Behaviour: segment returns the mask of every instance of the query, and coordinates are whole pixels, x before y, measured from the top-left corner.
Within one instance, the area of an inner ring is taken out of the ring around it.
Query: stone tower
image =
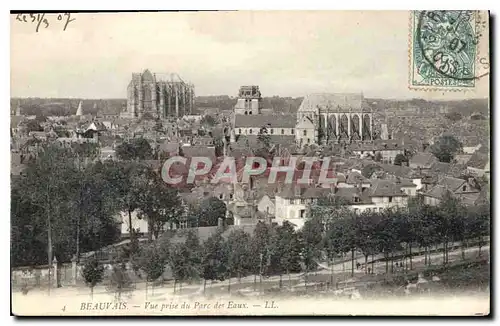
[[[240,88],[237,102],[234,108],[234,113],[237,114],[252,115],[256,115],[261,114],[262,106],[262,99],[260,91],[258,86],[241,86]]]

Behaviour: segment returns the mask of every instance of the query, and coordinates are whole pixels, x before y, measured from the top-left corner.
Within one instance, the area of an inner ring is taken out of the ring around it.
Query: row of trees
[[[333,201],[327,198],[310,208],[312,219],[305,224],[304,232],[312,234],[310,244],[313,257],[319,258],[323,252],[332,262],[335,257],[341,256],[349,252],[354,256],[354,251],[359,251],[365,256],[365,271],[369,256],[382,255],[386,263],[386,272],[388,272],[390,261],[393,270],[393,262],[400,259],[409,260],[409,268],[413,269],[412,262],[413,250],[417,248],[424,253],[426,265],[430,263],[430,253],[433,248],[440,247],[443,251],[443,261],[446,265],[449,261],[449,244],[455,242],[461,243],[463,257],[465,248],[472,239],[480,248],[485,244],[484,237],[489,235],[490,208],[489,204],[471,207],[466,207],[448,192],[438,206],[425,206],[419,198],[410,202],[408,210],[386,210],[382,212],[364,212],[358,215],[350,211],[340,201]],[[314,231],[307,232],[308,228]]]
[[[203,279],[204,289],[208,281],[229,281],[229,292],[231,287],[230,279],[234,277],[241,278],[250,275],[254,275],[254,287],[257,283],[257,274],[261,276],[290,274],[301,270],[300,235],[294,231],[293,226],[287,222],[280,226],[272,226],[259,222],[252,235],[240,230],[234,230],[228,234],[224,234],[224,229],[220,228],[201,244],[195,230],[185,231],[184,235],[167,233],[157,241],[153,241],[142,247],[131,256],[130,260],[133,270],[140,275],[145,275],[146,282],[154,282],[160,278],[168,267],[174,280],[174,292],[177,285],[186,282],[191,282]],[[87,262],[83,271],[84,277],[88,285],[92,288],[103,279],[103,270],[94,258]]]

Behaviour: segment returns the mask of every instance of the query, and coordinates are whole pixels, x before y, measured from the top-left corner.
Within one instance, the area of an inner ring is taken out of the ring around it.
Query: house
[[[423,194],[424,198],[424,204],[434,206],[439,205],[439,204],[447,193],[449,192],[453,197],[457,198],[466,204],[472,203],[479,198],[480,191],[473,182],[462,179],[451,177],[442,177],[437,183],[437,184],[428,191]]]
[[[404,143],[398,140],[390,139],[385,140],[376,140],[370,143],[356,143],[352,145],[352,149],[353,153],[362,159],[370,157],[374,158],[380,153],[382,163],[393,164],[397,155],[405,155],[405,147]]]
[[[462,145],[462,149],[463,153],[468,154],[472,154],[478,150],[482,147],[479,137],[473,136],[471,137],[462,137],[461,141]]]
[[[258,201],[257,206],[257,210],[260,212],[274,216],[275,214],[275,199],[271,199],[271,197],[266,194],[267,195],[262,196],[260,200]]]
[[[316,128],[310,117],[304,115],[298,122],[295,127],[296,131],[296,142],[299,147],[310,144],[316,144],[318,141],[318,136]]]
[[[489,155],[490,154],[478,151],[472,155],[470,159],[467,163],[467,172],[475,176],[481,177],[484,176],[489,180],[490,176],[490,160]]]
[[[424,172],[430,169],[433,163],[438,162],[438,161],[436,157],[431,153],[427,152],[421,152],[417,153],[411,158],[409,162],[409,166],[410,168]]]
[[[92,121],[85,130],[86,131],[92,130],[98,132],[104,131],[107,129],[104,123],[97,121]]]
[[[306,220],[307,214],[307,206],[319,198],[327,195],[331,193],[331,189],[319,188],[311,187],[309,188],[296,185],[288,185],[275,195],[275,212],[276,222],[281,225],[285,220],[293,224],[296,229],[301,229]]]
[[[408,208],[408,199],[409,195],[402,189],[407,189],[407,191],[413,190],[413,186],[408,182],[403,183],[400,179],[398,183],[391,180],[372,180],[372,187],[370,187],[368,195],[372,201],[373,209],[378,209],[379,212],[385,209],[400,208]],[[416,186],[415,189],[416,192]]]

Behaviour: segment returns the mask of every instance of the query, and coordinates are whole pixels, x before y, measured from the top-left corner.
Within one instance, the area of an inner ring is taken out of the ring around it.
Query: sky
[[[42,25],[37,33],[35,24],[17,21],[15,15],[11,15],[11,97],[125,98],[127,86],[133,72],[140,72],[147,68],[156,73],[175,73],[195,85],[196,95],[223,95],[236,96],[240,85],[259,85],[263,96],[303,96],[311,93],[362,92],[365,97],[390,98],[463,98],[488,96],[488,79],[483,78],[476,90],[465,93],[413,91],[408,89],[408,76],[409,12],[401,11],[384,12],[374,11],[331,11],[259,12],[242,11],[238,12],[130,13],[73,13],[67,28],[63,31],[64,19],[59,21],[56,14],[45,14],[50,26]]]

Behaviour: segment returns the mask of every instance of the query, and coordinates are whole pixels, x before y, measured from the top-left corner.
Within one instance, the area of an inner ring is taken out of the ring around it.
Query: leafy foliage
[[[135,138],[129,141],[126,141],[116,147],[116,154],[119,159],[124,160],[147,160],[153,158],[153,150],[151,146],[147,140],[143,138]]]
[[[430,148],[431,153],[441,162],[450,163],[453,159],[456,154],[460,152],[462,148],[462,144],[454,137],[450,135],[442,135]]]
[[[92,292],[93,292],[93,288],[99,283],[102,281],[104,272],[104,268],[98,261],[95,257],[93,257],[86,262],[82,271],[82,275],[84,279],[86,284],[90,287],[91,291]]]

